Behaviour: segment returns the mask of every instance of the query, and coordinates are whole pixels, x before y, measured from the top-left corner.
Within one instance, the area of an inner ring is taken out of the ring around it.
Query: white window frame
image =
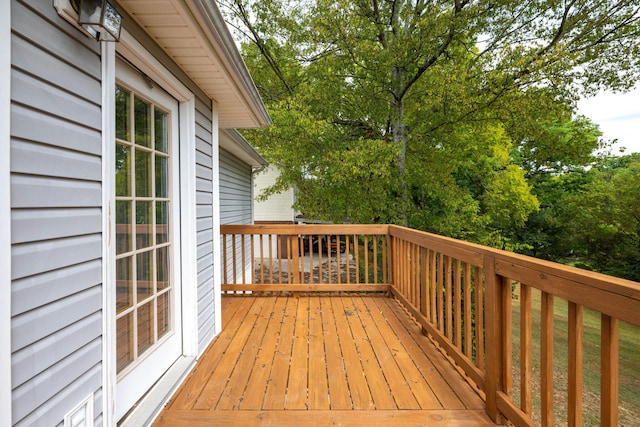
[[[10,187],[10,150],[11,70],[11,1],[1,1],[0,6],[0,344],[0,375],[3,379],[0,383],[0,408],[3,408],[3,419],[12,420],[11,359],[11,210]]]
[[[110,227],[111,218],[115,211],[115,195],[111,179],[115,175],[113,157],[110,148],[115,137],[115,83],[116,79],[115,60],[116,51],[171,95],[179,101],[180,173],[180,235],[181,259],[179,263],[182,286],[182,316],[183,356],[196,357],[198,349],[197,289],[196,188],[195,165],[195,95],[172,74],[125,29],[122,29],[120,42],[116,44],[103,42],[103,157],[103,201],[104,217],[103,229],[105,234],[103,256],[105,318],[104,319],[105,342],[103,360],[104,391],[103,408],[106,425],[115,425],[116,362],[115,325],[115,288],[111,285],[115,279],[115,247],[109,242],[115,242],[115,230]]]
[[[102,348],[103,422],[105,426],[116,425],[115,414],[116,359],[115,355],[116,339],[115,313],[111,314],[110,307],[115,307],[116,301],[115,287],[110,286],[115,282],[115,257],[111,255],[111,242],[115,242],[115,227],[111,227],[111,219],[115,212],[115,187],[108,184],[115,174],[115,153],[110,149],[111,145],[108,141],[115,140],[115,110],[111,105],[115,106],[115,47],[112,43],[102,42],[101,47],[102,79],[102,97],[103,101],[102,116],[102,157],[103,207],[102,222],[103,232],[102,247],[103,305],[103,344]]]

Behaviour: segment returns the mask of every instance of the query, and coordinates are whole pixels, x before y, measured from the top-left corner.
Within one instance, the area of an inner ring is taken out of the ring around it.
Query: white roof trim
[[[228,129],[220,131],[219,146],[229,152],[247,164],[255,168],[261,169],[265,167],[269,164],[250,144],[236,129]]]
[[[136,21],[206,94],[218,104],[219,112],[220,126],[227,128],[246,128],[263,126],[270,124],[270,118],[219,10],[211,0],[120,0],[118,4]]]

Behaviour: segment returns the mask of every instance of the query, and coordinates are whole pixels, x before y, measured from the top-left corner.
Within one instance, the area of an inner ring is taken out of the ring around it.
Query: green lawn
[[[640,328],[621,322],[620,327],[620,373],[619,377],[620,417],[620,426],[640,426]],[[584,313],[584,351],[583,426],[599,426],[600,348],[600,314],[585,308]],[[567,327],[568,307],[566,301],[556,297],[554,307],[555,317],[554,350],[555,421],[557,425],[566,425],[567,419],[567,374],[568,340]],[[540,408],[539,394],[540,322],[540,292],[532,290],[533,357],[534,419],[540,424],[539,412]],[[513,296],[513,325],[514,399],[519,402],[519,368],[518,364],[520,335],[519,328],[519,319],[520,311],[518,286]]]

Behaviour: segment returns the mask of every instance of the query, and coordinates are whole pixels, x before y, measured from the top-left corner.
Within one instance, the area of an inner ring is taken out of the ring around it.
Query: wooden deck
[[[390,297],[367,294],[333,296],[223,296],[223,330],[206,351],[193,371],[156,420],[154,426],[214,426],[219,425],[254,426],[323,426],[330,425],[353,426],[495,426],[486,414],[484,402],[454,367],[421,331],[421,327]]]

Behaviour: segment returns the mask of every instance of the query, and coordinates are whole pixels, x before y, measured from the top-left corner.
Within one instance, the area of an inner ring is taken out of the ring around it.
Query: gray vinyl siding
[[[96,425],[101,425],[102,391],[102,222],[101,69],[99,44],[85,36],[57,15],[51,1],[32,0],[26,1],[12,0],[11,148],[12,305],[12,425],[59,425],[68,411],[93,392],[94,396]]]
[[[87,37],[58,15],[51,0],[10,0],[12,17],[11,132],[12,325],[12,424],[20,426],[60,425],[68,411],[93,392],[96,427],[102,425],[102,311],[102,218],[101,65],[99,43]],[[220,267],[213,254],[213,189],[217,179],[213,171],[213,138],[211,101],[130,17],[125,16],[126,29],[195,94],[196,217],[187,220],[196,221],[197,247],[198,338],[201,352],[210,343],[214,332],[214,269]]]
[[[248,165],[223,149],[220,149],[220,200],[221,224],[251,224],[253,219],[252,180],[252,167]],[[226,258],[227,282],[234,283],[233,270],[233,244],[229,238],[226,243]],[[242,274],[240,260],[242,248],[241,236],[236,238],[236,259],[239,265],[235,267],[237,278],[241,278]],[[251,240],[247,237],[245,241],[245,247],[249,247]],[[244,266],[250,266],[250,259],[246,258]],[[251,279],[246,276],[246,280]]]
[[[196,211],[198,294],[198,347],[199,353],[204,351],[214,335],[214,325],[215,321],[214,310],[214,287],[213,220],[213,190],[214,178],[213,167],[212,124],[210,119],[212,113],[208,105],[200,101],[196,105]]]
[[[220,149],[220,200],[221,224],[251,224],[252,220],[252,169],[251,167],[223,149]]]

